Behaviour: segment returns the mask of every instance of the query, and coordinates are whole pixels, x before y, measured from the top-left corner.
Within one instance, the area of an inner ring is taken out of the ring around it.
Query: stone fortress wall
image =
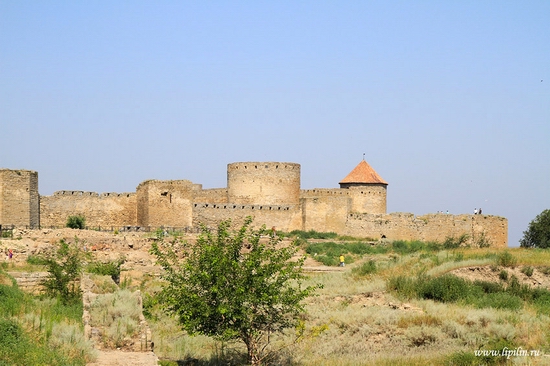
[[[99,194],[95,192],[73,191],[57,191],[51,196],[40,196],[40,210],[41,226],[47,227],[54,226],[64,226],[69,215],[83,215],[86,219],[86,223],[91,226],[98,227],[123,226],[129,223],[135,223],[137,215],[136,193],[105,193]]]
[[[148,180],[139,184],[135,193],[102,193],[71,191],[59,191],[50,196],[38,196],[38,173],[26,171],[0,170],[0,224],[12,224],[24,226],[63,227],[69,215],[84,215],[88,227],[121,227],[126,226],[155,227],[195,227],[201,224],[213,227],[222,220],[231,219],[237,226],[248,216],[254,216],[254,225],[272,227],[282,231],[303,230],[329,231],[359,237],[411,240],[442,241],[447,237],[468,234],[472,242],[484,238],[494,246],[507,247],[507,220],[501,217],[484,215],[459,215],[433,214],[421,216],[405,213],[386,213],[387,183],[378,181],[340,184],[342,188],[321,188],[302,190],[300,186],[300,164],[284,162],[240,162],[227,165],[227,188],[203,189],[202,185],[186,180]]]

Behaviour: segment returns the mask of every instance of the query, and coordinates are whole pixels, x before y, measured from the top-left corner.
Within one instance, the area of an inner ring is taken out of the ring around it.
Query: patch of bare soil
[[[154,366],[158,365],[158,357],[152,352],[128,352],[117,350],[102,350],[98,352],[98,357],[96,361],[92,363],[88,363],[87,366]]]
[[[533,272],[531,276],[527,276],[522,270],[525,266],[507,267],[479,266],[474,266],[470,267],[467,267],[456,269],[448,273],[454,274],[459,277],[473,281],[478,280],[504,283],[500,276],[502,271],[506,271],[508,279],[512,277],[512,275],[516,276],[521,284],[526,284],[532,287],[538,287],[550,289],[550,276],[543,273],[539,268],[533,267]]]

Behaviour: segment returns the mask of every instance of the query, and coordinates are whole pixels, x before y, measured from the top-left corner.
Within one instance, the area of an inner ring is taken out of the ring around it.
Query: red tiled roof
[[[339,183],[360,183],[371,184],[375,183],[380,184],[389,184],[383,180],[369,164],[364,160],[363,160]]]

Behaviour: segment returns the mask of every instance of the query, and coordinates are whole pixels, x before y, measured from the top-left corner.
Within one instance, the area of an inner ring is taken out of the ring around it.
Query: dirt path
[[[158,357],[152,352],[127,352],[116,350],[98,350],[98,357],[96,362],[88,363],[87,366],[158,366]]]

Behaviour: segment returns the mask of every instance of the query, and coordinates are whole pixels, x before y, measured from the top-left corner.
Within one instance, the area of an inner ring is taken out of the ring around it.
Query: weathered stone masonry
[[[85,215],[88,227],[120,227],[124,226],[171,227],[193,227],[201,223],[212,227],[222,220],[230,219],[237,225],[248,216],[253,216],[255,225],[264,225],[285,231],[300,230],[332,231],[344,235],[362,237],[410,240],[414,239],[441,241],[447,237],[468,234],[472,243],[482,237],[494,246],[507,247],[507,220],[501,217],[484,215],[457,215],[435,214],[417,216],[407,213],[386,213],[387,183],[363,160],[340,183],[340,188],[321,188],[302,190],[300,186],[300,164],[284,162],[243,162],[227,164],[227,188],[203,189],[202,185],[186,180],[147,180],[138,185],[134,193],[102,193],[75,191],[59,191],[50,196],[38,196],[38,174],[32,171],[0,169],[0,224],[35,227],[64,226],[69,215]]]

